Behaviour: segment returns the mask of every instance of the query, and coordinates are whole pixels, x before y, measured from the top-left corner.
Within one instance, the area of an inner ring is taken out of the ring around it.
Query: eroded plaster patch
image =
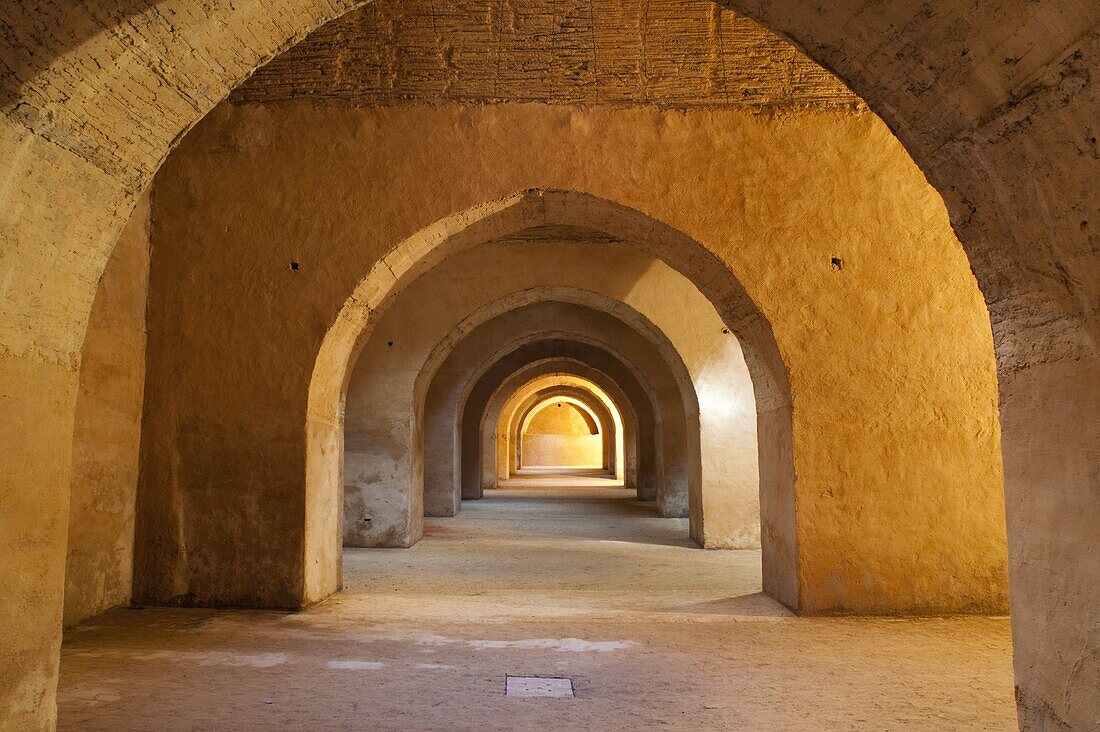
[[[609,652],[636,647],[637,643],[628,640],[612,641],[592,641],[576,638],[547,638],[508,640],[460,639],[430,634],[408,633],[397,633],[393,634],[363,635],[357,638],[360,642],[369,643],[384,641],[412,641],[420,645],[437,646],[460,644],[479,650],[518,649],[542,649],[563,652],[581,653],[586,652]]]
[[[333,660],[326,663],[326,668],[341,670],[375,670],[383,668],[385,664],[380,662],[353,660]]]

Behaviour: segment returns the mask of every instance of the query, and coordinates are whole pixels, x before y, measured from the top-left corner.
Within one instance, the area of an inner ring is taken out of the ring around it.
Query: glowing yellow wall
[[[603,436],[597,432],[591,416],[572,403],[559,401],[545,405],[531,418],[521,442],[521,467],[537,466],[598,468],[602,466],[604,449]]]

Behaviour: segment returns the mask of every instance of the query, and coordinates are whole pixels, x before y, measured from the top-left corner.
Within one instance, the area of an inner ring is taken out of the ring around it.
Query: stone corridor
[[[1095,0],[508,0],[0,0],[0,732],[227,730],[801,730],[1100,732],[1100,142],[1100,3]],[[565,696],[521,698],[546,686]]]

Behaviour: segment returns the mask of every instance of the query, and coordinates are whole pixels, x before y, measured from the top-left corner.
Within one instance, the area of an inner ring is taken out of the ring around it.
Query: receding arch
[[[571,431],[570,434],[580,434],[597,435],[602,434],[607,425],[606,420],[602,420],[587,400],[580,396],[569,395],[563,393],[540,393],[538,397],[539,401],[531,406],[521,418],[519,434],[527,434],[539,429],[539,433],[552,434],[548,432],[542,432],[541,428],[546,422],[553,407],[571,406],[568,412],[577,416],[584,431]]]
[[[629,315],[609,312],[599,306],[601,299],[592,294],[551,288],[554,299],[533,298],[527,290],[498,300],[473,313],[455,332],[467,334],[453,343],[446,339],[428,360],[437,366],[423,369],[417,391],[424,390],[425,436],[425,459],[434,472],[430,484],[452,493],[452,500],[457,500],[459,447],[455,443],[455,425],[471,390],[496,364],[508,361],[515,368],[515,356],[524,346],[538,342],[572,342],[599,346],[628,367],[633,379],[645,383],[662,426],[661,473],[657,494],[659,510],[663,515],[685,515],[697,498],[699,483],[699,455],[696,429],[692,418],[696,411],[690,379],[673,351],[663,350],[655,342],[621,319]],[[546,321],[554,322],[554,330],[545,330]],[[466,425],[458,424],[457,433],[463,433]],[[602,300],[606,308],[614,303]]]
[[[659,448],[654,399],[633,371],[610,352],[590,344],[573,341],[540,341],[524,345],[502,358],[466,392],[460,405],[462,448],[461,496],[463,500],[481,498],[484,489],[495,487],[498,481],[497,430],[499,417],[511,395],[522,392],[524,380],[561,370],[579,374],[597,383],[623,407],[625,434],[633,438],[626,441],[625,482],[639,491],[639,496],[648,500],[656,500],[659,468]]]
[[[625,474],[625,446],[628,439],[634,436],[626,434],[625,421],[622,414],[624,408],[594,382],[579,375],[556,374],[552,376],[535,377],[517,389],[516,393],[525,392],[530,399],[543,401],[543,407],[532,406],[527,415],[523,417],[514,438],[523,440],[526,434],[540,432],[535,426],[536,417],[556,418],[549,414],[557,396],[563,397],[556,404],[571,404],[581,420],[588,436],[600,436],[601,452],[600,460],[602,468],[618,479],[623,479]],[[456,435],[461,441],[461,424],[456,422]],[[523,446],[519,445],[518,453],[522,458]],[[462,415],[461,404],[456,415]],[[460,492],[461,486],[456,483],[455,488]]]
[[[790,400],[786,371],[767,322],[728,268],[703,246],[670,227],[629,208],[590,195],[572,192],[532,190],[484,204],[440,220],[398,245],[375,265],[350,297],[323,339],[310,384],[307,414],[306,497],[306,555],[317,560],[306,562],[307,587],[323,594],[339,585],[340,461],[324,457],[341,451],[343,407],[350,367],[370,331],[370,323],[403,286],[449,254],[484,241],[534,227],[562,225],[612,235],[664,261],[690,279],[715,306],[723,320],[741,342],[754,385],[760,434],[769,437],[768,460],[761,460],[762,531],[771,545],[765,552],[765,588],[785,604],[797,606],[793,468],[790,458]]]
[[[695,379],[710,398],[708,412],[698,411],[702,435],[710,435],[707,454],[725,456],[709,463],[704,454],[704,479],[727,490],[708,494],[720,497],[727,522],[708,521],[709,530],[725,525],[733,528],[722,541],[703,535],[708,546],[759,547],[755,414],[750,377],[737,339],[729,335],[714,308],[691,282],[662,262],[624,242],[615,243],[607,236],[589,238],[575,229],[548,231],[543,227],[480,244],[453,255],[417,279],[380,315],[350,380],[345,419],[345,517],[345,546],[405,546],[419,536],[417,498],[384,501],[382,497],[418,491],[416,469],[423,465],[425,516],[449,516],[459,510],[458,491],[451,491],[455,450],[448,446],[446,455],[421,453],[413,435],[420,434],[447,442],[453,439],[448,422],[437,420],[437,409],[412,407],[406,394],[419,392],[431,368],[431,350],[460,338],[472,323],[459,320],[464,314],[516,296],[534,300],[572,291],[594,303],[592,291],[604,296],[602,308],[620,299],[652,321],[645,330],[657,337],[674,361],[679,350],[693,355],[668,393],[681,389],[689,398],[692,420],[697,412],[691,391]],[[687,490],[676,503],[660,502],[662,512],[688,510]],[[748,403],[748,408],[728,409],[729,399]],[[670,297],[686,307],[667,309]],[[530,322],[531,331],[543,329],[546,323]],[[669,461],[673,473],[679,469],[679,457]],[[725,441],[715,450],[714,435]],[[739,445],[736,457],[726,452]],[[470,288],[472,272],[478,286]]]
[[[463,500],[480,499],[484,489],[497,487],[500,479],[499,453],[507,435],[499,431],[503,415],[509,411],[508,402],[521,399],[545,385],[567,385],[583,380],[598,386],[618,408],[623,427],[622,455],[617,457],[625,487],[636,489],[640,498],[655,500],[657,482],[655,458],[659,452],[652,396],[644,391],[635,374],[609,352],[589,344],[572,341],[537,341],[520,347],[500,359],[465,393],[459,406],[461,450],[460,494]]]
[[[621,430],[616,428],[616,416],[588,388],[555,386],[541,390],[532,395],[531,402],[517,410],[515,415],[518,419],[515,430],[511,435],[516,444],[513,473],[532,467],[599,468],[611,474],[616,472],[615,455],[616,440],[622,440]],[[542,438],[579,439],[598,443],[595,460],[591,454],[591,445],[568,451],[561,449],[539,449],[538,442]],[[566,426],[559,418],[564,414],[572,430],[565,432],[555,431]],[[575,419],[569,420],[567,415],[574,415]],[[575,458],[571,463],[570,454]]]
[[[536,317],[525,327],[501,325],[512,329],[514,340],[487,348],[491,354],[485,357],[483,349],[465,342],[470,334],[490,321],[539,303],[556,302],[607,313],[624,342],[634,342],[638,350],[635,363],[649,363],[649,376],[643,376],[637,365],[631,366],[637,379],[654,382],[648,387],[655,407],[663,416],[663,448],[657,452],[661,475],[656,487],[656,498],[662,515],[680,515],[695,507],[693,530],[702,542],[702,521],[699,474],[698,405],[691,377],[674,347],[655,325],[634,309],[618,301],[588,290],[549,286],[518,291],[494,301],[473,312],[433,349],[418,377],[416,389],[418,404],[424,403],[425,460],[434,474],[428,482],[432,486],[446,487],[456,483],[458,452],[450,435],[454,424],[452,415],[484,373],[506,354],[527,343],[555,336]],[[585,336],[573,331],[565,338],[587,343],[600,343],[597,331]],[[461,356],[453,355],[462,343],[465,350]],[[604,343],[602,347],[613,352],[617,349]],[[446,410],[438,402],[447,401]]]

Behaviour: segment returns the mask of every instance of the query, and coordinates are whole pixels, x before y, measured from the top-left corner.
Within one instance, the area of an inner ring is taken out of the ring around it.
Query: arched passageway
[[[798,42],[811,56],[839,73],[897,132],[934,186],[943,194],[992,313],[999,360],[1021,712],[1025,726],[1080,725],[1095,706],[1095,668],[1095,622],[1091,611],[1100,583],[1089,553],[1095,526],[1096,392],[1095,273],[1089,211],[1094,209],[1089,131],[1098,92],[1088,72],[1097,57],[1096,15],[1090,5],[1031,4],[1024,9],[1002,3],[925,11],[906,3],[844,4],[822,9],[791,0],[771,4],[728,3]],[[7,84],[2,155],[11,163],[4,194],[3,406],[6,443],[16,447],[5,455],[5,554],[14,558],[3,625],[12,629],[2,682],[13,718],[35,726],[51,722],[65,546],[65,522],[80,346],[99,276],[135,199],[181,134],[258,65],[311,29],[353,7],[353,2],[199,6],[180,0],[151,6],[141,3],[89,11],[45,4],[7,8],[2,20],[15,42],[2,52],[12,76]],[[242,568],[220,582],[200,576],[191,588],[180,570],[166,572],[175,588],[230,604],[299,603],[303,581],[238,593],[263,563],[245,557]],[[224,553],[203,548],[186,561],[219,565]],[[270,565],[275,575],[299,553],[293,545]],[[53,610],[30,617],[18,609],[38,599]],[[302,473],[290,458],[273,462],[279,472]],[[210,443],[250,433],[225,427]],[[201,515],[180,522],[180,534],[211,516]],[[209,447],[188,430],[193,456]],[[243,499],[229,510],[248,516],[252,499]],[[47,43],[35,30],[42,21],[54,28]],[[828,485],[817,484],[822,501],[832,501]],[[134,38],[148,39],[141,53],[132,53]],[[672,17],[690,18],[693,8],[684,7]],[[256,438],[277,439],[276,428]]]
[[[701,458],[697,442],[699,411],[690,374],[667,337],[637,311],[591,292],[556,288],[525,290],[491,303],[473,314],[455,330],[464,334],[475,323],[482,322],[452,347],[449,338],[438,345],[428,363],[439,361],[438,369],[425,368],[422,378],[431,382],[426,399],[426,450],[437,473],[436,486],[455,485],[457,471],[454,435],[461,430],[462,400],[473,384],[491,372],[495,377],[522,364],[536,352],[561,356],[571,352],[563,349],[564,343],[599,345],[619,363],[616,373],[621,377],[625,369],[633,374],[626,383],[641,381],[663,428],[663,437],[654,459],[662,464],[655,495],[663,515],[683,515],[688,509],[691,494],[701,491]],[[755,465],[749,465],[749,493],[756,495]],[[540,340],[551,342],[538,349],[522,347]],[[543,323],[554,323],[554,331],[542,331]]]
[[[568,221],[576,226],[578,219],[582,225],[587,217],[591,222],[589,226],[577,226],[583,231],[591,232],[603,230],[597,227],[605,227],[620,232],[618,236],[626,242],[630,242],[632,249],[641,249],[645,251],[646,245],[653,245],[653,251],[657,251],[655,241],[667,241],[664,237],[675,236],[674,232],[660,229],[656,233],[644,226],[638,226],[636,215],[600,201],[592,201],[589,197],[572,194],[566,194],[534,192],[520,197],[515,204],[504,208],[503,210],[516,217],[515,219],[523,228],[518,231],[526,231],[531,224],[532,218],[536,223],[536,229],[539,221],[543,221],[543,226],[553,226],[548,222],[555,220],[543,218],[543,211],[549,211],[549,216],[561,217],[558,221]],[[447,252],[445,250],[455,237],[465,236],[466,248],[475,247],[480,242],[486,241],[485,237],[470,232],[470,227],[466,227],[449,238],[444,239],[437,244],[437,250],[442,249],[450,255],[445,262],[459,257],[465,249],[454,250]],[[371,314],[363,313],[364,317],[338,318],[334,332],[338,332],[348,324],[356,322],[370,324],[372,328],[382,328],[388,309],[380,307],[375,309],[375,313]],[[416,508],[415,503],[410,503],[410,507],[405,516],[411,528],[409,537],[416,536],[416,531],[421,514]],[[448,339],[440,342],[448,345],[433,347],[433,353],[439,354],[435,357],[429,354],[428,362],[434,363],[441,358],[443,353],[450,353],[455,349]],[[418,386],[414,393],[422,393],[423,384],[427,383],[425,379],[421,379],[421,375],[428,373],[438,373],[437,369],[428,369],[415,372],[417,377],[416,382]],[[396,349],[399,343],[406,342],[395,337],[392,341],[388,338],[378,341],[383,344],[378,348]],[[641,241],[641,247],[637,247],[638,241],[629,227],[632,218],[636,227],[648,238]],[[420,263],[419,265],[413,263],[414,271],[420,270],[422,273],[411,284],[419,282],[428,275],[427,264]],[[356,350],[359,350],[354,340],[344,341],[344,345],[350,345],[350,349],[344,352],[344,358],[352,359]],[[349,302],[352,307],[359,308],[365,303],[371,302],[360,296],[353,296]],[[326,515],[322,514],[318,515],[319,521],[307,522],[306,526],[315,530],[327,520]],[[668,385],[664,392],[670,392],[675,390],[674,384],[684,381],[672,376],[665,381]],[[493,230],[508,232],[507,225],[501,224],[494,213],[493,218]],[[319,455],[323,457],[327,451],[329,456],[333,455],[331,448],[327,443],[320,443],[322,450]],[[533,205],[521,208],[515,214],[511,214],[511,206],[522,206],[522,201],[530,201]],[[532,296],[527,289],[519,289],[517,296],[521,302],[523,298]],[[383,276],[393,276],[395,266],[386,264],[385,268]],[[529,332],[535,329],[536,320],[524,325],[520,330]],[[716,322],[715,334],[722,334],[723,319],[719,317]],[[618,318],[629,312],[627,308],[621,307],[615,308]],[[712,296],[707,301],[728,302],[728,298]],[[768,567],[767,553],[764,562],[764,576],[768,577],[769,565]],[[506,247],[515,247],[524,241],[521,237],[519,242],[509,241]],[[339,467],[339,462],[333,462],[330,456],[327,458],[329,467]],[[799,454],[795,450],[787,451],[780,449],[776,454]],[[324,366],[331,362],[324,361],[324,351],[322,347],[322,355],[318,363]],[[373,287],[368,280],[364,288],[364,292],[371,292]],[[547,243],[540,240],[530,243],[537,244],[539,248],[546,247]],[[573,209],[569,199],[574,198],[581,203]],[[329,503],[326,510],[332,510],[333,516],[339,516],[338,512]],[[615,215],[624,216],[625,220],[617,222],[619,226],[615,226]],[[340,392],[338,392],[339,401],[334,403],[338,406],[342,406],[343,400]],[[326,502],[321,502],[315,505],[311,505],[309,509],[314,509],[318,506],[326,506]],[[601,247],[607,247],[606,235],[601,241]],[[714,280],[711,286],[725,282],[729,280]],[[442,256],[442,252],[434,250],[428,250],[435,255]],[[761,391],[755,390],[759,404]],[[416,451],[410,453],[411,459],[416,459]],[[339,548],[333,550],[333,555],[339,556]],[[464,328],[459,328],[459,333],[466,336]],[[536,307],[541,304],[536,302],[531,304],[530,307]],[[410,492],[411,498],[416,498],[416,492]],[[265,449],[266,445],[261,443],[256,446]],[[396,300],[394,304],[387,305],[388,308],[396,307]],[[661,297],[667,297],[669,293],[663,292]],[[385,303],[385,298],[381,298],[378,303]],[[415,478],[416,474],[415,469],[410,472]],[[325,565],[321,564],[314,566],[320,569]],[[461,384],[464,382],[460,379],[454,384]],[[461,393],[462,389],[458,389],[452,393]],[[271,469],[271,465],[265,465],[264,469]],[[309,477],[307,472],[307,489],[309,484]],[[631,289],[630,294],[634,296],[635,290]],[[397,394],[404,390],[393,390]],[[674,243],[671,251],[676,252]],[[240,454],[238,450],[236,456],[239,460]],[[491,236],[488,241],[496,241]],[[649,272],[649,264],[644,272]],[[341,385],[344,381],[343,375],[341,376]],[[408,330],[399,331],[407,334]],[[318,555],[322,560],[325,555]],[[513,325],[519,321],[512,320]],[[690,242],[683,242],[687,245],[691,245]],[[315,385],[322,382],[314,381]],[[379,413],[389,414],[380,410]],[[544,233],[539,235],[544,239]],[[543,206],[549,202],[550,206]],[[560,320],[558,316],[553,320]],[[374,363],[373,359],[367,363]],[[322,422],[322,426],[329,426]],[[377,272],[383,272],[380,268]],[[777,556],[783,557],[782,553]],[[360,357],[362,363],[362,353]],[[330,423],[336,425],[340,423]],[[445,363],[445,359],[441,362]]]
[[[745,313],[753,305],[732,291],[706,293],[707,288],[729,287],[733,280],[716,272],[711,278],[702,272],[715,261],[687,254],[694,246],[676,232],[641,219],[624,209],[570,193],[537,192],[477,210],[476,215],[462,214],[458,219],[466,225],[455,231],[452,223],[442,222],[404,244],[377,274],[385,279],[402,274],[402,266],[411,273],[424,273],[430,265],[423,260],[437,262],[478,242],[511,235],[540,226],[567,225],[589,232],[606,232],[644,251],[657,252],[692,271],[691,281],[704,283],[702,292],[726,314],[723,318],[745,346],[746,358],[754,377],[760,434],[771,438],[761,441],[761,509],[765,550],[764,571],[766,588],[792,606],[806,609],[798,598],[799,553],[793,548],[806,540],[797,536],[793,505],[794,487],[789,484],[790,468],[784,467],[783,458],[793,452],[783,445],[785,430],[775,427],[788,418],[783,404],[790,401],[775,390],[776,377],[785,381],[785,369],[774,365],[774,341],[767,335],[762,321]],[[331,389],[344,382],[338,370],[326,377],[330,362],[337,368],[347,356],[331,358],[327,352],[349,352],[362,333],[362,325],[372,320],[366,313],[385,304],[385,293],[369,277],[348,303],[354,312],[341,316],[327,338],[313,382],[314,405],[339,398],[339,392]],[[408,514],[412,537],[416,537],[419,512],[415,504]],[[336,424],[332,419],[314,419],[313,424],[326,431]],[[310,443],[329,447],[333,438],[324,436]],[[331,484],[336,478],[330,477],[317,485]]]
[[[651,440],[649,448],[641,444],[636,411],[621,388],[606,374],[558,356],[528,364],[499,385],[494,393],[503,403],[498,402],[495,410],[488,410],[485,403],[468,429],[461,421],[458,426],[460,440],[474,442],[469,451],[463,443],[461,454],[462,460],[471,459],[474,464],[468,468],[463,465],[460,473],[476,475],[476,487],[462,494],[464,498],[480,498],[485,488],[495,488],[510,475],[508,459],[514,452],[508,447],[523,435],[513,436],[509,423],[533,400],[551,400],[543,409],[549,408],[556,394],[586,400],[595,399],[604,405],[616,434],[604,434],[603,440],[605,459],[600,468],[628,488],[636,490],[639,498],[653,500],[655,495],[646,496],[638,486],[638,457],[640,450],[659,450]],[[569,467],[570,463],[564,459],[555,460],[554,464]],[[461,412],[464,416],[469,410],[468,405],[461,405]],[[570,371],[555,371],[564,367]],[[587,372],[592,378],[587,377],[580,372]],[[648,435],[654,427],[649,424]]]
[[[637,490],[640,499],[656,501],[661,477],[663,451],[658,443],[658,425],[652,393],[644,387],[639,375],[613,353],[593,344],[575,340],[542,340],[521,345],[496,361],[490,368],[472,378],[458,404],[461,458],[460,492],[462,500],[482,498],[484,489],[496,487],[504,476],[500,424],[509,409],[508,402],[523,398],[543,384],[572,384],[579,378],[595,384],[620,406],[624,427],[624,479],[626,485]]]
[[[361,402],[372,409],[365,414],[349,408],[349,422],[356,433],[395,435],[395,440],[372,440],[346,448],[344,464],[352,476],[386,474],[393,480],[345,481],[345,543],[355,546],[408,545],[420,539],[420,496],[432,497],[430,515],[452,515],[457,511],[459,463],[457,441],[460,401],[469,384],[501,360],[514,364],[519,347],[538,340],[589,342],[617,352],[646,382],[662,414],[668,438],[660,453],[667,466],[657,495],[665,515],[685,514],[692,485],[699,487],[699,452],[689,441],[689,420],[696,412],[690,378],[682,362],[677,366],[673,349],[655,330],[646,337],[632,329],[623,319],[647,328],[642,317],[619,304],[611,314],[594,306],[612,307],[610,302],[592,293],[550,288],[538,291],[524,290],[486,305],[455,326],[454,335],[438,343],[419,370],[409,370],[410,384],[396,389],[392,378],[363,380],[364,396],[393,393],[394,405],[379,409],[372,397]],[[418,429],[374,427],[374,420],[414,420],[423,423],[423,447]],[[554,323],[554,330],[541,330],[543,323]],[[422,479],[416,464],[425,463]],[[532,352],[521,351],[519,359]]]
[[[535,395],[538,401],[526,408],[514,435],[515,444],[513,474],[528,469],[561,469],[596,470],[613,475],[615,470],[614,455],[616,435],[610,412],[605,411],[605,419],[600,419],[596,409],[589,402],[595,395],[583,390],[552,390]]]

